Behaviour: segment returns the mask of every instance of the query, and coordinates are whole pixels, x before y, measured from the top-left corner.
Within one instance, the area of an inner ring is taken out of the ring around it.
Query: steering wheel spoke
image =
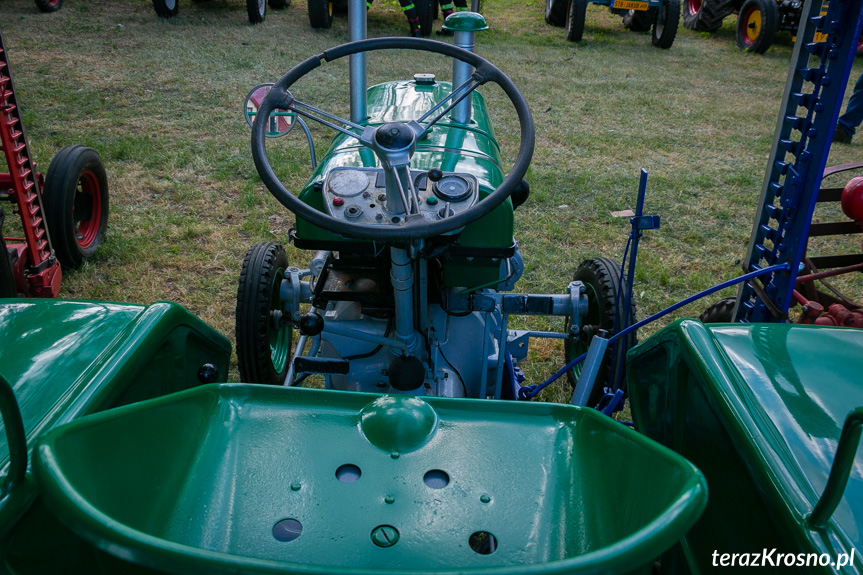
[[[449,105],[433,119],[423,126],[423,131],[417,136],[418,138],[425,134],[430,128],[448,113],[463,100],[485,82],[477,78],[474,75],[435,105],[429,111],[416,121],[418,124],[424,121],[430,116],[446,104],[451,101]]]

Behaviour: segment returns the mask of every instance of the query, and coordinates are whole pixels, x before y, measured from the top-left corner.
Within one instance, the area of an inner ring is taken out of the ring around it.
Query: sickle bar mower
[[[24,238],[3,238],[12,241],[9,245],[15,252],[16,288],[29,296],[42,297],[54,297],[58,295],[62,275],[60,265],[52,251],[41,198],[39,176],[36,172],[28,147],[10,72],[5,44],[0,36],[0,143],[9,169],[9,173],[0,173],[0,189],[7,188],[6,200],[15,203],[22,222]]]
[[[23,237],[3,237],[0,241],[0,297],[13,297],[19,293],[32,297],[56,297],[59,292],[62,273],[61,268],[74,269],[81,265],[84,258],[91,256],[102,242],[107,225],[108,203],[107,177],[101,159],[94,150],[81,146],[68,146],[59,151],[52,161],[46,179],[37,171],[25,136],[18,100],[14,89],[5,44],[0,33],[0,147],[6,160],[8,172],[0,174],[0,201],[13,203],[13,212],[20,216]],[[0,228],[3,223],[3,211],[0,207]]]

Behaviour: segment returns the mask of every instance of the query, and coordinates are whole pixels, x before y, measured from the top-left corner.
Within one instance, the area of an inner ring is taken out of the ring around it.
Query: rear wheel
[[[77,269],[85,259],[92,256],[103,242],[107,226],[109,204],[107,177],[101,158],[93,149],[79,145],[73,145],[62,148],[52,160],[45,178],[43,201],[46,222],[53,249],[64,269]]]
[[[567,9],[568,5],[565,0],[546,0],[545,19],[546,23],[558,27],[562,27],[566,24]]]
[[[588,0],[570,0],[568,8],[565,26],[565,36],[567,40],[574,42],[580,42],[584,31],[586,15],[586,11]]]
[[[774,0],[746,0],[740,10],[737,22],[736,34],[738,47],[749,52],[763,54],[773,43],[778,27],[779,14],[777,5]]]
[[[662,0],[660,9],[654,9],[654,22],[652,34],[652,44],[656,47],[663,49],[667,49],[671,47],[675,39],[680,17],[680,5],[679,0]]]
[[[50,12],[54,12],[58,10],[62,7],[62,0],[35,0],[35,3],[39,10],[46,13]]]
[[[308,0],[308,14],[311,27],[317,29],[328,29],[332,26],[333,18],[333,2],[329,0]]]
[[[287,255],[280,244],[271,242],[255,244],[247,253],[244,259],[238,287],[235,331],[240,375],[243,382],[276,385],[283,385],[288,371],[292,333],[291,321],[278,321],[281,311],[279,291],[288,267]]]
[[[734,12],[735,0],[682,0],[682,7],[684,26],[689,29],[706,32],[714,32],[721,27],[723,18]]]
[[[699,320],[703,323],[731,323],[733,320],[733,310],[737,299],[732,297],[724,299],[710,306],[699,316]]]
[[[158,16],[162,18],[169,18],[176,15],[178,12],[178,0],[152,0],[155,11]]]
[[[587,352],[592,338],[596,331],[600,329],[613,332],[616,322],[621,325],[623,318],[617,316],[618,307],[623,305],[623,297],[627,290],[624,284],[618,300],[618,291],[621,272],[620,264],[605,257],[583,261],[578,267],[573,277],[573,281],[580,281],[585,284],[588,301],[588,311],[583,320],[584,332],[581,337],[566,339],[564,345],[565,360],[568,362]],[[593,390],[589,398],[588,406],[597,406],[604,393],[603,389],[613,384],[613,369],[615,358],[614,350],[609,346],[598,373]],[[583,368],[583,362],[567,372],[567,379],[574,390]],[[633,332],[626,339],[629,348],[637,343],[636,336]],[[635,306],[632,302],[629,315],[630,324],[635,323]],[[568,319],[566,328],[568,334],[571,325]]]
[[[267,8],[266,0],[247,0],[247,11],[250,24],[257,24],[263,22],[266,17],[266,6]]]

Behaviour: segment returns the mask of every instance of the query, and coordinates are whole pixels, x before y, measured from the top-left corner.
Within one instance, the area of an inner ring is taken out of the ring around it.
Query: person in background
[[[435,1],[439,1],[443,20],[444,20],[455,11],[468,11],[467,0],[432,0]],[[435,33],[440,36],[451,36],[453,35],[452,31],[441,29]]]
[[[850,144],[857,129],[863,121],[863,73],[856,81],[852,95],[849,100],[844,114],[839,116],[833,139],[834,142]]]
[[[410,35],[413,37],[422,37],[420,26],[419,17],[414,4],[412,0],[399,0],[400,6],[408,21],[410,30]],[[366,0],[367,10],[371,7],[373,0]]]

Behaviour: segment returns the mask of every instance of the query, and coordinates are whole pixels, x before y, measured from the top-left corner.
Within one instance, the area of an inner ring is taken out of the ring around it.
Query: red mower
[[[0,297],[14,297],[20,294],[31,297],[57,297],[63,269],[74,269],[80,266],[85,258],[90,257],[103,241],[108,218],[108,192],[106,172],[100,157],[93,149],[78,145],[64,147],[52,159],[46,177],[37,172],[27,144],[10,72],[4,43],[0,32],[0,148],[7,162],[8,172],[0,174],[0,201],[13,204],[12,212],[20,216],[22,237],[7,237],[0,235]],[[0,231],[4,223],[4,212],[0,206]]]

